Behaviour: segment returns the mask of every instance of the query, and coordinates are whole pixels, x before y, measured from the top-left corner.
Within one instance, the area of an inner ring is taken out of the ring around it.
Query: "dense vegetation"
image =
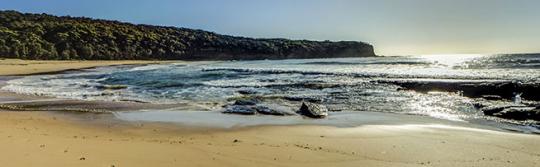
[[[373,49],[371,45],[360,42],[345,41],[339,42],[278,39],[259,39],[229,36],[206,31],[183,28],[142,25],[138,25],[120,22],[77,17],[60,17],[44,14],[26,14],[14,11],[0,11],[0,57],[9,58],[57,60],[77,59],[88,60],[151,59],[210,60],[239,59],[275,59],[298,58],[345,57],[368,56],[374,56]]]

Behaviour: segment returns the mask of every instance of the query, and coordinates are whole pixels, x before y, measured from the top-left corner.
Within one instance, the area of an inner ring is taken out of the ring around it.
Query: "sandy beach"
[[[44,111],[14,111],[0,110],[0,160],[1,166],[104,166],[108,167],[137,166],[484,166],[488,167],[505,166],[540,166],[540,135],[534,135],[481,129],[464,126],[445,125],[434,123],[411,124],[407,123],[377,124],[354,127],[342,127],[306,125],[260,126],[221,129],[184,126],[174,124],[124,121],[116,119],[109,114],[75,113]],[[1,60],[0,75],[21,75],[51,72],[108,65],[156,63],[151,61],[64,62]]]
[[[0,156],[0,163],[7,166],[487,166],[538,166],[540,155],[540,136],[446,126],[430,125],[376,125],[351,128],[343,128],[312,126],[271,126],[244,128],[231,130],[201,129],[146,123],[120,123],[112,121],[84,121],[55,114],[40,112],[1,112],[0,117],[0,147],[3,151]]]
[[[58,72],[62,71],[89,68],[101,66],[124,65],[149,64],[163,63],[167,63],[167,61],[140,61],[136,60],[114,61],[49,61],[31,60],[9,59],[0,60],[0,76],[13,75],[24,75],[37,74]],[[174,62],[179,62],[178,60]]]

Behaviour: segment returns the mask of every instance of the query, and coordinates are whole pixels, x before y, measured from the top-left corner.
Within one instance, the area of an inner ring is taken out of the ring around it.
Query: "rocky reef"
[[[485,115],[509,120],[520,121],[526,121],[530,120],[535,121],[540,121],[540,93],[540,84],[536,83],[522,83],[518,81],[494,81],[472,80],[393,80],[391,81],[378,81],[379,83],[394,84],[401,87],[397,90],[411,90],[419,92],[441,91],[448,92],[455,92],[463,96],[477,99],[472,105],[479,110]]]
[[[516,81],[486,81],[478,80],[480,81],[470,80],[423,80],[394,80],[390,81],[377,81],[380,83],[385,83],[394,84],[402,87],[402,90],[412,90],[422,92],[436,91],[457,92],[461,93],[463,96],[475,98],[498,99],[512,99],[519,93],[522,98],[530,100],[540,100],[540,94],[536,93],[540,91],[540,84],[536,83],[523,83]]]

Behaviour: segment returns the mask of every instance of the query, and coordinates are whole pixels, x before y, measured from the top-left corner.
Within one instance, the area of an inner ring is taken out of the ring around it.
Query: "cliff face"
[[[222,35],[206,31],[183,28],[142,25],[137,25],[115,21],[100,20],[86,18],[60,17],[43,14],[25,14],[14,11],[0,11],[0,56],[8,58],[61,60],[70,59],[97,60],[144,59],[171,60],[244,60],[267,59],[317,58],[362,57],[375,56],[372,46],[363,42],[347,41],[334,42],[326,41],[293,40],[283,39],[259,39]]]

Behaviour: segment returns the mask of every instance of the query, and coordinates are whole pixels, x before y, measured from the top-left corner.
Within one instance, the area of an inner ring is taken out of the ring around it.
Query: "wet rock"
[[[535,105],[531,104],[508,104],[509,105],[486,106],[488,107],[481,108],[482,112],[486,115],[493,116],[505,119],[517,120],[521,121],[522,120],[535,120],[540,121],[540,109],[538,109]]]
[[[490,106],[482,108],[481,111],[486,115],[494,116],[494,114],[501,112],[506,109],[514,107],[522,107],[524,106],[508,105],[503,105],[501,106]]]
[[[484,103],[480,102],[474,102],[472,103],[473,107],[475,107],[477,109],[481,109],[485,107],[486,107],[488,106]]]
[[[126,85],[100,85],[95,87],[99,89],[114,90],[125,89],[129,87]]]
[[[528,100],[540,100],[540,94],[533,92],[540,92],[540,84],[536,83],[523,83],[515,81],[481,81],[471,80],[467,81],[457,80],[444,80],[440,81],[426,80],[381,80],[377,83],[393,84],[402,87],[402,90],[412,90],[420,92],[438,91],[457,92],[462,92],[463,96],[476,98],[485,96],[488,98],[498,98],[494,96],[498,96],[504,99],[512,99],[517,93],[522,92],[521,97]]]
[[[291,115],[295,115],[294,111],[290,108],[289,107],[276,104],[272,103],[265,103],[260,100],[256,98],[243,98],[237,100],[232,104],[230,104],[223,106],[226,109],[222,112],[225,113],[235,114],[250,115],[257,114],[270,115],[282,116]]]
[[[266,104],[262,105],[259,105],[255,107],[258,113],[266,115],[274,115],[281,116],[294,115],[294,112],[288,107],[278,105],[274,104]]]
[[[253,90],[240,90],[236,92],[240,93],[238,94],[247,95],[256,94],[257,92]]]
[[[104,96],[111,96],[115,95],[114,92],[103,92],[99,95]]]
[[[223,113],[232,114],[251,115],[257,114],[256,113],[257,111],[251,106],[237,105],[229,105],[231,106],[226,106],[225,111],[221,112]]]
[[[287,96],[283,98],[286,100],[293,101],[301,101],[316,102],[321,102],[321,100],[317,98],[307,97],[303,97],[291,96]]]
[[[303,102],[302,105],[299,110],[298,113],[311,118],[323,118],[327,116],[328,116],[328,110],[325,106],[309,102]]]
[[[501,96],[497,95],[482,95],[481,97],[487,100],[502,100],[503,98]]]
[[[535,107],[509,107],[511,108],[507,108],[500,112],[494,113],[493,116],[494,116],[507,119],[518,120],[535,120],[540,121],[540,109],[536,109]]]
[[[506,108],[509,108],[506,106],[491,106],[489,107],[484,107],[480,110],[486,115],[494,116],[492,115],[499,112],[500,112]]]
[[[240,100],[236,100],[234,104],[235,105],[256,105],[259,101],[256,99],[238,99]]]
[[[301,87],[311,89],[320,89],[333,88],[340,87],[340,85],[339,84],[325,83],[303,83],[302,82]]]
[[[258,111],[256,112],[267,115],[284,115],[280,113],[265,106],[258,106],[254,108]]]

